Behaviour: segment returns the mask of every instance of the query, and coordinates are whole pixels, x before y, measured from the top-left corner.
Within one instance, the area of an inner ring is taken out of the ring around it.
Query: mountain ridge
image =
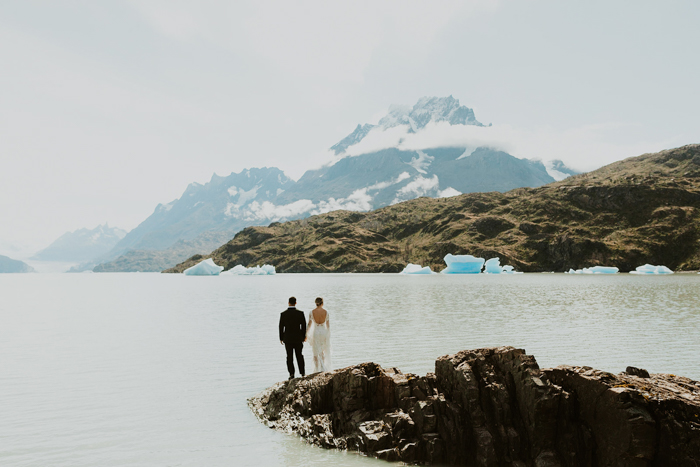
[[[32,259],[43,261],[86,262],[93,260],[109,252],[128,232],[116,227],[111,227],[106,223],[92,229],[82,228],[70,232],[66,232],[45,248],[33,255]]]
[[[205,245],[196,237],[213,232],[235,232],[249,226],[298,219],[335,210],[367,211],[421,196],[442,197],[477,191],[504,191],[523,186],[539,186],[555,180],[542,162],[516,158],[504,152],[484,147],[438,147],[415,150],[392,147],[355,155],[346,154],[345,150],[360,142],[375,129],[381,130],[399,127],[404,131],[417,133],[433,122],[461,126],[484,126],[476,118],[472,109],[462,105],[452,97],[422,97],[413,107],[393,106],[377,125],[358,125],[353,132],[330,149],[340,156],[334,163],[319,168],[307,170],[296,183],[276,168],[247,169],[225,177],[213,176],[210,182],[203,184],[190,184],[180,198],[164,205],[158,205],[153,213],[115,246],[104,265],[94,270],[117,270],[143,270],[149,256],[154,260],[150,271],[168,260],[165,251],[170,251],[173,266],[179,261],[184,249],[171,247],[179,240]],[[128,258],[119,258],[132,250],[140,253],[130,254]]]
[[[0,255],[0,273],[30,273],[37,272],[30,266],[22,261],[13,259],[4,255]]]
[[[164,272],[179,272],[208,256],[227,269],[236,265],[272,264],[281,272],[397,272],[410,262],[442,269],[444,254],[471,254],[487,258],[496,257],[522,271],[562,271],[597,265],[617,266],[623,272],[645,263],[662,264],[681,270],[700,269],[700,145],[695,144],[619,161],[592,172],[536,188],[520,188],[505,192],[474,193],[441,199],[419,198],[365,213],[337,211],[300,220],[246,228],[228,242],[208,255],[198,255]]]

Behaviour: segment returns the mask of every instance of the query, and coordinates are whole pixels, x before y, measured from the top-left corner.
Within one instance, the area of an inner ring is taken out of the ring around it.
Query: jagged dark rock
[[[512,346],[466,351],[437,358],[434,372],[422,377],[402,373],[396,368],[385,369],[374,363],[365,363],[331,372],[319,373],[276,384],[248,401],[258,419],[272,428],[298,434],[314,445],[359,451],[378,458],[409,463],[431,463],[476,466],[700,466],[700,383],[676,375],[655,374],[642,377],[627,373],[616,375],[586,367],[565,366],[541,370],[533,357]]]

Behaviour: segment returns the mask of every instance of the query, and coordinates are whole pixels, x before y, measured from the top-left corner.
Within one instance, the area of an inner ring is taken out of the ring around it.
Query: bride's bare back
[[[326,321],[327,316],[327,312],[323,307],[319,306],[313,310],[312,313],[313,318],[316,324],[321,325],[325,323]]]

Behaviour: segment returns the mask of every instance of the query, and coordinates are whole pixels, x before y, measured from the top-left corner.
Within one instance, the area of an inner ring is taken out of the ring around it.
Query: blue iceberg
[[[215,264],[213,259],[209,258],[200,262],[200,263],[187,269],[183,273],[186,275],[195,275],[202,276],[219,275],[224,268]]]
[[[673,271],[667,267],[661,265],[657,266],[646,264],[645,265],[637,267],[635,271],[630,271],[630,274],[636,274],[640,275],[647,274],[673,274]]]
[[[478,258],[471,255],[456,255],[448,254],[443,258],[448,267],[441,271],[442,274],[478,274],[480,273],[485,261],[483,258]]]
[[[247,268],[241,265],[237,265],[231,269],[222,273],[224,275],[272,275],[276,274],[276,270],[274,266],[266,264],[262,266],[258,266]]]
[[[500,265],[500,258],[496,257],[497,258],[492,258],[486,261],[485,264],[484,273],[489,274],[498,274],[502,273],[503,269]]]
[[[484,272],[486,274],[522,274],[515,271],[513,266],[508,265],[500,266],[500,257],[490,258],[487,262],[486,260]]]
[[[619,272],[619,269],[616,267],[594,266],[594,267],[586,268],[575,270],[570,268],[567,274],[615,274]]]
[[[409,263],[399,274],[412,274],[410,275],[419,274],[434,274],[434,273],[429,266],[423,267],[418,264]]]

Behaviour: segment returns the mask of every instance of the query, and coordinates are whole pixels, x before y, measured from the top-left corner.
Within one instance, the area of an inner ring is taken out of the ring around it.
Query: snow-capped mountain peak
[[[340,154],[344,152],[348,147],[353,145],[357,143],[363,139],[375,126],[371,124],[363,124],[365,125],[358,124],[354,131],[330,148],[336,154]]]
[[[391,128],[400,125],[409,125],[411,129],[410,131],[415,132],[423,128],[430,122],[447,122],[451,125],[467,125],[484,126],[476,120],[473,110],[460,104],[458,99],[449,96],[447,97],[422,97],[412,108],[403,106],[391,106],[388,114],[379,121],[378,126],[383,129]]]
[[[445,97],[422,97],[413,107],[402,105],[391,105],[386,115],[380,119],[377,125],[367,124],[358,124],[354,131],[330,148],[337,155],[344,154],[348,147],[355,145],[365,138],[373,129],[384,130],[401,126],[406,126],[409,133],[417,133],[430,123],[446,122],[452,125],[464,125],[485,126],[476,120],[473,109],[459,104],[459,100],[451,96]]]

